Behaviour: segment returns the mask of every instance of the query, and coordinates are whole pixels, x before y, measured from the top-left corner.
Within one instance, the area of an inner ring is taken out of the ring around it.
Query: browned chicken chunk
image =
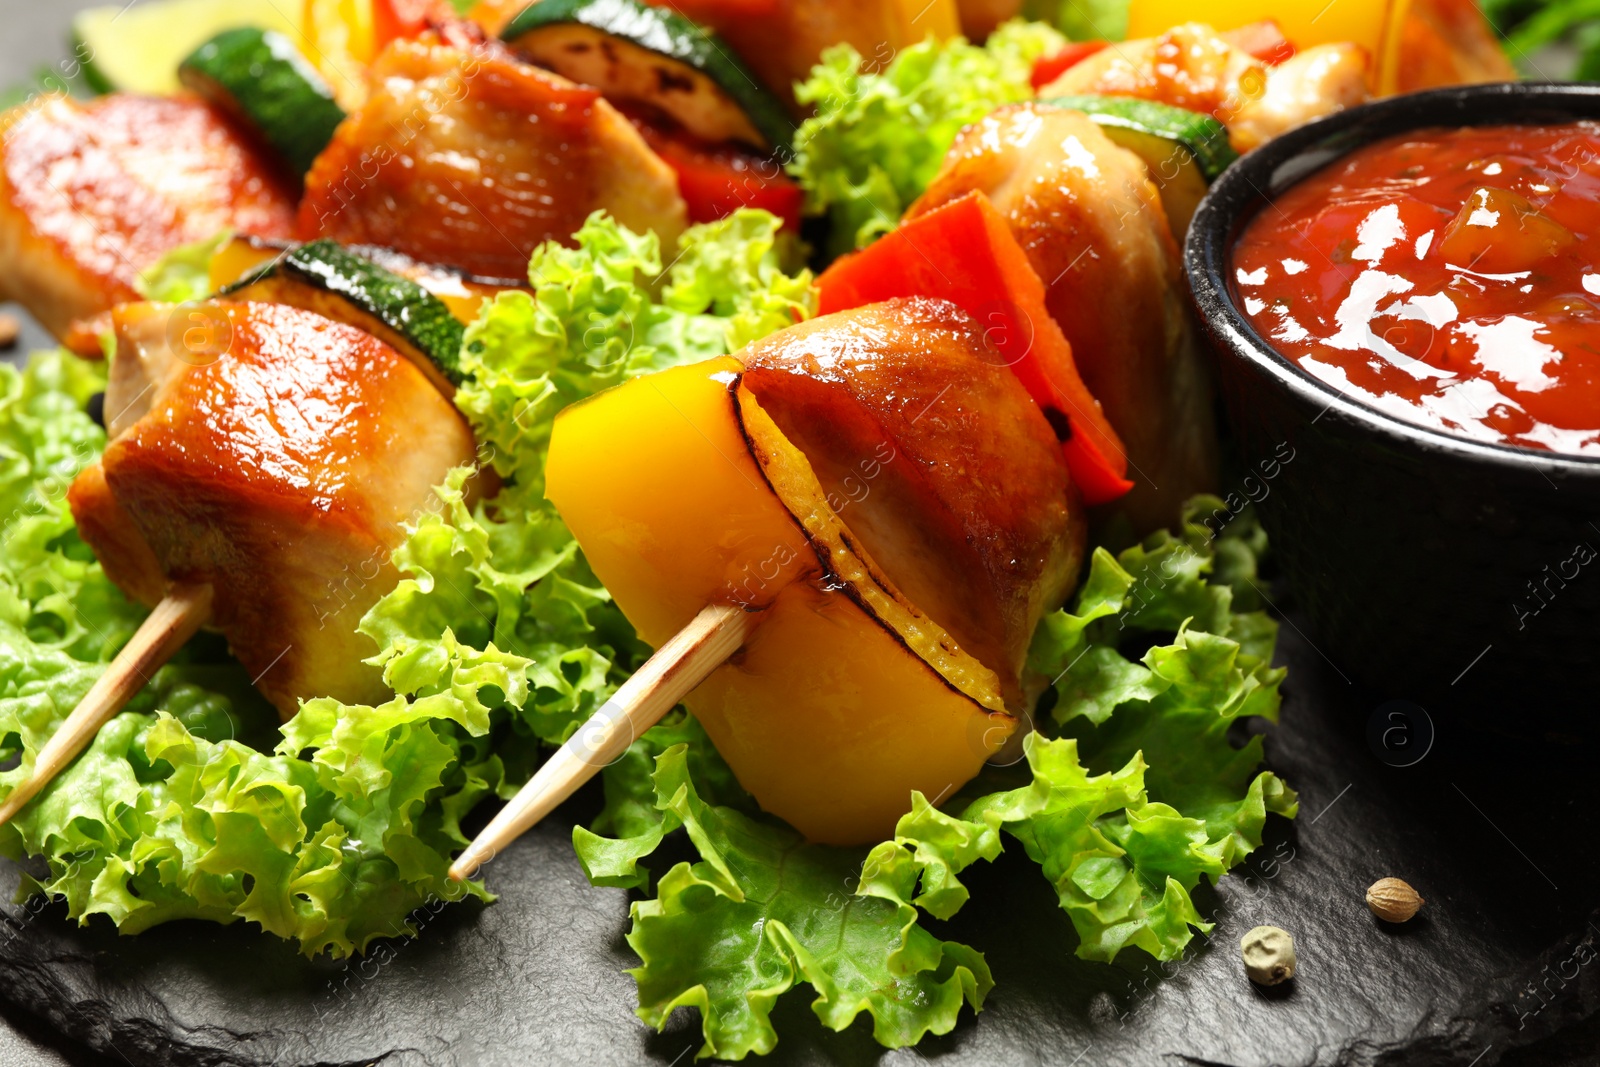
[[[294,227],[294,189],[231,123],[197,98],[159,98],[117,94],[82,103],[59,96],[36,99],[0,116],[0,296],[18,301],[58,337],[64,337],[74,321],[137,298],[134,285],[139,273],[173,248],[210,237],[227,228],[268,237],[287,237]]]
[[[532,250],[549,239],[569,241],[591,212],[603,208],[635,232],[654,230],[668,249],[688,222],[675,173],[649,149],[636,129],[594,90],[525,63],[491,42],[457,47],[431,36],[415,41],[396,41],[373,64],[368,101],[345,121],[308,175],[297,226],[303,239],[328,236],[347,244],[382,245],[426,263],[454,266],[483,277],[525,278]]]
[[[1080,113],[1030,102],[1001,109],[963,131],[929,189],[908,211],[912,217],[975,190],[984,192],[1004,216],[1047,288],[1048,309],[1070,341],[1079,371],[1126,447],[1133,490],[1118,504],[1142,530],[1171,524],[1185,498],[1213,486],[1216,446],[1210,393],[1180,277],[1178,252],[1156,189],[1142,160],[1108,140],[1096,124]]]
[[[212,583],[214,590],[212,623],[285,718],[308,696],[331,696],[346,702],[375,702],[388,696],[377,669],[361,662],[376,646],[355,629],[362,614],[399,579],[389,557],[404,535],[403,525],[434,505],[432,490],[452,467],[473,462],[474,438],[461,416],[408,360],[367,333],[299,309],[258,303],[216,303],[194,306],[126,304],[113,312],[118,347],[106,400],[110,442],[101,460],[81,473],[68,496],[79,530],[114,582],[131,596],[150,605],[175,581]]]
[[[1309,47],[1282,64],[1272,67],[1234,45],[1206,24],[1190,23],[1175,27],[1160,36],[1120,43],[1073,66],[1039,92],[1042,98],[1078,94],[1131,95],[1213,115],[1228,126],[1230,141],[1241,152],[1249,151],[1299,125],[1364,102],[1368,97],[1369,57],[1361,47],[1347,43]]]
[[[984,351],[981,331],[970,317],[946,301],[915,299],[876,304],[796,325],[748,346],[738,357],[746,369],[742,380],[789,440],[805,454],[839,516],[905,597],[948,631],[965,650],[997,674],[1008,707],[1024,706],[1019,682],[1034,629],[1044,613],[1059,606],[1075,583],[1085,550],[1084,514],[1054,433],[1016,377],[995,361],[973,357]]]
[[[1503,51],[1500,41],[1476,0],[1412,0],[1408,9],[1402,33],[1397,92],[1405,93],[1458,84],[1517,80],[1518,72]]]
[[[930,37],[943,41],[961,32],[963,13],[958,13],[957,0],[780,0],[769,13],[750,15],[729,4],[725,12],[706,12],[703,22],[728,42],[766,88],[784,101],[798,118],[811,110],[794,103],[794,85],[805,81],[825,50],[839,44],[849,44],[862,56],[866,69],[883,70],[901,51]],[[1006,7],[1007,0],[982,0],[980,6],[990,9]]]
[[[1024,6],[1022,0],[957,0],[957,4],[962,34],[972,41],[982,41],[1004,22],[1020,15]]]

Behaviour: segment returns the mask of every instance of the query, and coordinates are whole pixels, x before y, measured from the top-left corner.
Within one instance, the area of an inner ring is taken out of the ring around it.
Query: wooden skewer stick
[[[153,675],[210,617],[213,588],[208,584],[175,584],[143,623],[40,752],[29,778],[20,784],[0,806],[0,824],[4,824],[41,791],[91,742],[103,725],[116,715]]]
[[[656,723],[743,645],[766,613],[732,605],[711,605],[701,610],[690,623],[663,645],[539,770],[466,849],[450,868],[450,877],[458,881],[470,877],[487,861],[551,812],[605,766],[617,759],[641,733]]]

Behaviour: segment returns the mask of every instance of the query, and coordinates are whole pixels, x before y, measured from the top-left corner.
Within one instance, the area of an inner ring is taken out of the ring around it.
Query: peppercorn
[[[1264,986],[1275,986],[1295,976],[1297,962],[1293,938],[1282,929],[1264,925],[1253,928],[1241,940],[1241,948],[1246,972],[1251,981]]]

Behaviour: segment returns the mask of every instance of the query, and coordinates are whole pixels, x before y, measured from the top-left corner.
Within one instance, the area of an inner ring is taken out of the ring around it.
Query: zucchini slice
[[[514,289],[528,291],[529,279],[502,279],[475,275],[454,267],[422,263],[394,250],[373,245],[346,245],[347,251],[366,259],[383,269],[414,282],[443,302],[464,326],[475,321],[485,303],[491,302],[501,292]]]
[[[178,67],[182,84],[234,116],[273,149],[292,173],[302,179],[346,116],[325,80],[284,34],[248,27],[223,31],[189,55]]]
[[[1102,128],[1110,140],[1143,158],[1156,185],[1176,239],[1182,244],[1194,214],[1210,183],[1239,157],[1228,141],[1226,128],[1213,117],[1169,105],[1132,97],[1078,95],[1044,99],[1045,104],[1081,111]]]
[[[577,82],[595,87],[611,102],[642,104],[660,110],[697,138],[710,143],[740,141],[764,151],[788,150],[796,128],[779,101],[763,87],[724,41],[675,12],[633,0],[538,0],[515,17],[502,33],[502,39],[536,63]]]
[[[453,267],[424,264],[391,249],[370,245],[348,245],[345,251],[391,273],[414,282],[443,302],[464,326],[474,321],[485,303],[493,300],[498,293],[512,289],[527,290],[527,279],[500,279],[473,275]],[[298,246],[298,242],[240,234],[235,236],[213,256],[210,267],[210,291],[216,293],[258,273],[272,261],[280,258]]]
[[[385,269],[325,238],[289,250],[238,282],[219,291],[220,298],[292,305],[363,329],[411,359],[447,397],[462,381],[459,359],[465,328],[444,302],[417,283]]]

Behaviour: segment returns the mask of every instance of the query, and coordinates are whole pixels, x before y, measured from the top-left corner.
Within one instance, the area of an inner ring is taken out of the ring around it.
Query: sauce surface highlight
[[[1494,126],[1416,131],[1362,148],[1292,187],[1252,220],[1233,251],[1235,298],[1254,326],[1284,356],[1324,382],[1399,418],[1476,440],[1600,457],[1600,191],[1600,122],[1548,126]]]

